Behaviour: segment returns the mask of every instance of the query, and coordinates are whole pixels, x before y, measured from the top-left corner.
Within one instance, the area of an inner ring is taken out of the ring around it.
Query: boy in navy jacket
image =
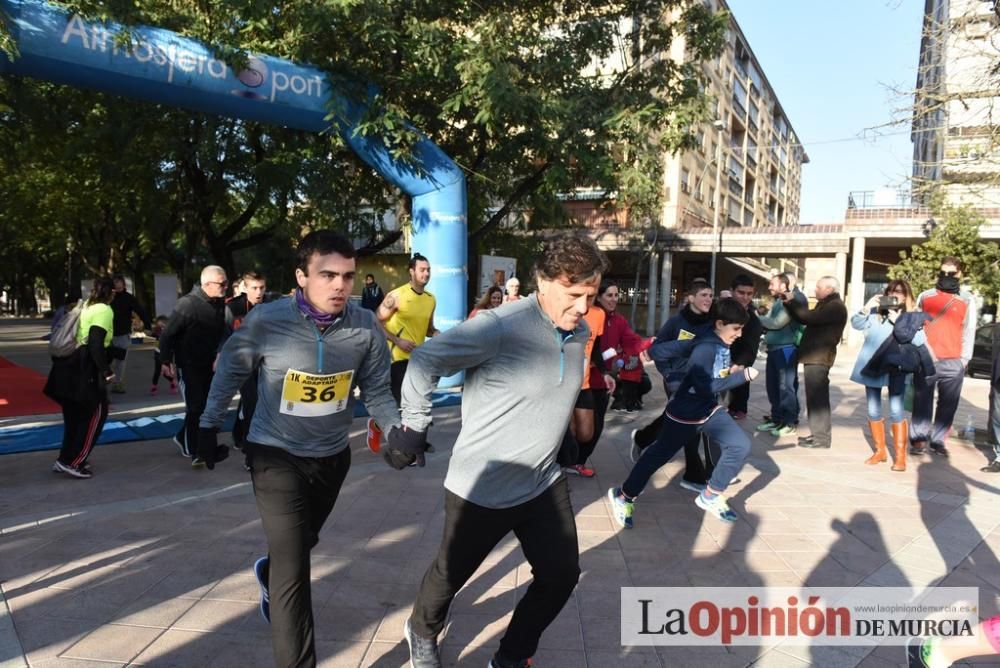
[[[732,364],[729,347],[740,335],[749,317],[746,309],[732,298],[719,300],[713,310],[714,332],[698,338],[691,353],[687,372],[666,408],[664,425],[656,442],[644,450],[621,488],[611,488],[608,492],[616,521],[625,528],[632,528],[633,501],[642,491],[654,473],[671,459],[695,434],[704,433],[720,446],[722,454],[706,487],[696,498],[696,505],[726,522],[736,522],[737,516],[729,508],[722,494],[741,469],[750,451],[749,438],[718,401],[718,394],[751,381],[759,374],[756,369]]]

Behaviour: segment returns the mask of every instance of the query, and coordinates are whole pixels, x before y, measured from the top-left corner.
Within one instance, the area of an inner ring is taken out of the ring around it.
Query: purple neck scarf
[[[307,302],[301,289],[296,289],[295,296],[296,303],[300,311],[309,318],[313,320],[317,326],[324,329],[328,327],[333,323],[337,316],[333,314],[324,313],[318,310]]]

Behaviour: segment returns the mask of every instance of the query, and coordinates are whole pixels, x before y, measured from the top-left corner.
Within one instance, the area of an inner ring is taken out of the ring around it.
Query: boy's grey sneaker
[[[404,624],[404,634],[409,648],[411,668],[443,668],[439,655],[437,638],[425,638],[413,632],[409,617]]]

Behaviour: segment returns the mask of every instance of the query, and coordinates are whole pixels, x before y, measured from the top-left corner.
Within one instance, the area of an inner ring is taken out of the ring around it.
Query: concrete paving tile
[[[314,611],[315,632],[317,639],[342,641],[365,642],[371,641],[383,620],[386,608],[366,608],[355,606],[326,605],[318,611]]]
[[[581,625],[584,629],[588,626],[602,626],[608,621],[597,618],[588,619],[582,626],[579,615],[562,614],[552,622],[543,634],[539,642],[539,648],[548,650],[571,651],[584,651],[584,639],[581,633]]]
[[[236,633],[249,620],[258,614],[258,605],[247,602],[199,600],[174,623],[172,628],[176,630],[204,632],[227,633]]]
[[[317,596],[317,591],[313,592],[314,609],[327,606],[345,607],[352,606],[367,608],[375,608],[398,607],[411,605],[417,593],[417,589],[409,585],[387,582],[362,582],[351,580],[342,580],[337,583],[332,592],[326,599],[320,600]]]
[[[232,575],[223,578],[204,595],[204,600],[218,600],[257,603],[260,597],[260,587],[256,577],[248,573]]]
[[[231,648],[228,637],[213,633],[204,633],[175,629],[171,629],[162,632],[133,660],[131,665],[162,666],[172,668],[194,668],[214,666],[216,658]],[[257,642],[254,647],[261,647]]]
[[[395,642],[375,642],[371,643],[361,662],[362,668],[403,668],[409,666],[409,652],[406,642],[401,639]]]
[[[443,637],[438,641],[443,645],[478,646],[488,645],[495,647],[506,630],[511,618],[512,613],[499,617],[491,615],[467,614],[456,613],[451,615]]]
[[[140,654],[164,632],[162,629],[139,627],[123,627],[109,624],[100,626],[63,652],[62,656],[66,658],[107,661],[128,663]]]
[[[100,624],[92,621],[43,618],[17,625],[17,633],[23,651],[30,665],[37,665],[45,661],[56,657],[97,628]]]
[[[452,610],[457,612],[495,615],[499,616],[513,611],[516,600],[515,588],[511,587],[506,588],[496,587],[485,588],[478,587],[474,584],[468,585],[457,594],[452,605]]]
[[[169,628],[196,604],[195,600],[182,598],[160,599],[152,597],[141,597],[115,613],[112,619],[113,624],[124,626],[142,626],[162,628]]]

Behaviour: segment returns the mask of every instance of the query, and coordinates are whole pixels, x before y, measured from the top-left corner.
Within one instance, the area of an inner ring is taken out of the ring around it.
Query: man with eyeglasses
[[[163,375],[178,379],[186,410],[183,428],[174,438],[183,456],[192,458],[192,468],[202,468],[208,463],[223,459],[229,452],[225,446],[213,447],[211,452],[197,451],[199,419],[205,408],[220,345],[227,333],[224,298],[228,284],[225,270],[221,266],[209,265],[202,270],[199,284],[194,286],[189,294],[180,297],[159,340]]]
[[[917,308],[925,312],[929,320],[924,326],[928,346],[933,354],[936,375],[929,379],[914,373],[914,397],[910,438],[912,454],[921,455],[927,452],[928,445],[933,454],[948,457],[945,439],[952,426],[959,402],[966,369],[972,356],[977,318],[976,305],[971,294],[961,290],[962,264],[957,257],[945,257],[941,262],[938,280],[934,288],[921,293],[917,299]],[[937,408],[934,412],[934,396],[937,389]]]

